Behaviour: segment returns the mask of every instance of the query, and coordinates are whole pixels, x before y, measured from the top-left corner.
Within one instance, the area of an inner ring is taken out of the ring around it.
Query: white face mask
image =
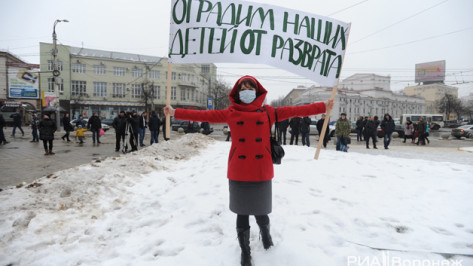
[[[243,90],[239,92],[239,97],[242,102],[248,104],[254,101],[256,97],[256,92],[252,90]]]

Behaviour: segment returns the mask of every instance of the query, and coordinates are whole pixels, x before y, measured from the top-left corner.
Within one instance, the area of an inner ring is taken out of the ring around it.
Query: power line
[[[440,5],[444,3],[450,1],[448,0],[444,0],[444,1],[422,10],[410,16],[403,19],[378,30],[370,34],[369,34],[362,38],[353,42],[351,42],[351,45],[366,39],[385,30],[403,22],[412,18],[423,13]]]
[[[350,6],[335,12],[328,15],[328,17],[332,16],[336,14],[344,11],[351,8],[361,4],[368,1],[369,0],[365,0],[360,2],[359,2]]]
[[[402,46],[410,44],[427,40],[441,37],[469,30],[473,29],[473,26],[467,28],[455,31],[442,34],[428,37],[421,39],[393,45],[380,48],[377,48],[368,50],[349,52],[352,54],[364,53],[369,52],[377,51],[392,48]]]

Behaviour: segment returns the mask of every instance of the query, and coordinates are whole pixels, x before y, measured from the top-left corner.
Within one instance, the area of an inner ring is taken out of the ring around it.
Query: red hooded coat
[[[229,96],[230,100],[233,104],[227,110],[215,110],[201,111],[181,109],[176,109],[175,114],[175,119],[217,123],[226,123],[230,126],[232,143],[228,160],[228,166],[227,177],[232,180],[239,181],[264,181],[271,180],[274,175],[271,155],[270,138],[270,127],[267,114],[262,106],[267,93],[266,89],[253,77],[249,76],[244,76],[236,82]],[[277,107],[278,120],[281,121],[296,116],[301,117],[313,115],[321,113],[325,113],[326,109],[323,102],[299,106]],[[243,103],[238,100],[238,86],[240,81],[248,78],[252,79],[256,85],[257,98],[252,103],[248,104]],[[271,119],[271,124],[275,122],[275,108],[265,104]]]

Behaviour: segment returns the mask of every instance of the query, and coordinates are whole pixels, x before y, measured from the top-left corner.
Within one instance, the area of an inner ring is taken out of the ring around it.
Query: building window
[[[186,90],[185,88],[181,88],[180,91],[180,97],[181,95],[180,99],[181,101],[185,101],[186,99],[185,94],[186,96]]]
[[[155,86],[153,87],[154,91],[154,94],[156,99],[160,99],[161,97],[160,98],[161,91],[161,87],[159,86]]]
[[[132,71],[132,77],[136,78],[144,76],[143,75],[143,70],[138,68],[134,68]]]
[[[53,65],[53,60],[48,60],[48,69],[49,71],[53,71],[54,70]],[[63,65],[62,61],[58,61],[58,70],[61,71],[63,70]]]
[[[172,80],[176,80],[176,72],[172,72],[171,80],[172,78]]]
[[[158,70],[151,70],[149,73],[149,78],[152,79],[160,79],[160,71]]]
[[[84,64],[77,63],[73,63],[72,66],[72,72],[75,73],[86,73],[86,65]]]
[[[123,83],[113,83],[112,88],[113,88],[113,92],[112,97],[116,97],[121,98],[125,97],[125,84]]]
[[[175,87],[171,87],[171,100],[176,100],[177,98],[177,88]]]
[[[114,76],[125,76],[126,70],[126,68],[124,67],[113,67],[114,71]]]
[[[191,95],[192,98],[191,98],[194,103],[196,101],[195,96],[195,92],[193,89]]]
[[[132,98],[141,98],[142,94],[141,85],[139,84],[132,84]]]
[[[101,97],[107,97],[107,83],[105,82],[94,82],[94,96]]]
[[[55,87],[54,78],[48,78],[48,92],[55,92]],[[60,84],[59,87],[59,92],[62,94],[64,92],[64,88],[63,84]]]
[[[71,81],[71,92],[72,96],[86,96],[86,81],[73,81],[75,80]]]
[[[202,65],[201,68],[201,72],[204,73],[209,73],[210,71],[210,65]]]
[[[94,72],[94,74],[99,75],[105,75],[106,73],[106,66],[104,65],[95,65],[93,66]]]

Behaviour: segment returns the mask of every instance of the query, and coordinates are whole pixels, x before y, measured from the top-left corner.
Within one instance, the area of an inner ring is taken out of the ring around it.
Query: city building
[[[61,45],[57,46],[58,69],[60,73],[59,79],[53,77],[53,45],[49,43],[40,43],[41,92],[55,93],[55,83],[59,83],[59,102],[62,109],[75,117],[81,114],[88,117],[97,112],[101,118],[114,118],[121,110],[128,111],[135,110],[139,112],[155,110],[159,112],[165,105],[166,101],[167,72],[168,66],[167,58],[109,51],[98,50]],[[172,64],[171,79],[171,104],[175,107],[181,107],[191,109],[206,109],[210,88],[216,80],[216,74],[217,70],[215,64]]]
[[[436,101],[441,100],[446,94],[450,94],[456,98],[458,98],[458,88],[446,85],[442,83],[438,82],[438,83],[421,84],[419,85],[406,87],[404,90],[404,94],[411,96],[423,97],[425,100],[425,113],[439,113],[437,106]]]
[[[298,86],[298,88],[294,89],[293,89],[284,97],[283,101],[283,105],[292,106],[296,105],[295,102],[298,97],[308,89],[303,86]]]
[[[341,82],[334,101],[334,107],[331,112],[331,120],[335,120],[339,118],[341,113],[346,113],[349,120],[355,122],[359,116],[376,115],[381,119],[385,113],[389,113],[393,118],[400,118],[401,114],[410,113],[424,113],[424,108],[425,100],[420,97],[407,96],[401,93],[395,93],[391,91],[389,86],[390,80],[390,76],[381,76],[373,74],[355,74]],[[313,86],[307,89],[294,101],[294,105],[300,105],[312,103],[318,101],[324,101],[331,98],[332,91],[332,87],[317,87]],[[370,87],[365,84],[380,85],[383,87]]]
[[[39,109],[39,82],[38,77],[39,65],[35,64],[30,64],[25,62],[16,56],[8,52],[0,51],[0,106],[7,105],[11,107],[23,107],[23,109],[34,110]]]

